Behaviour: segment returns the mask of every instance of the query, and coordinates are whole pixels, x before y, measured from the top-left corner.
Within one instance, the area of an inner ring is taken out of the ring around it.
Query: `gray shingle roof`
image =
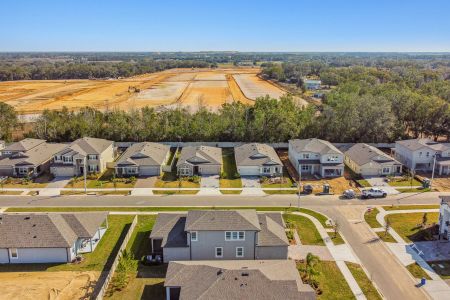
[[[418,150],[422,148],[428,148],[435,151],[444,151],[450,149],[450,144],[448,143],[439,143],[427,138],[422,138],[418,139],[413,139],[397,141],[395,143],[403,146],[412,151],[414,151]]]
[[[439,196],[439,199],[440,197],[442,203],[447,203],[449,206],[450,202],[450,196]]]
[[[342,154],[342,152],[329,142],[324,140],[313,138],[308,139],[299,140],[299,139],[289,140],[289,144],[292,145],[293,149],[297,152],[307,152],[325,154]]]
[[[248,209],[250,210],[192,210],[188,212],[187,216],[185,229],[186,231],[207,230],[259,230],[261,229],[257,215],[255,210]]]
[[[310,286],[302,283],[294,261],[288,260],[258,260],[246,261],[240,260],[238,261],[180,261],[170,262],[167,272],[164,286],[175,287],[180,287],[180,299],[188,300],[199,299],[215,299],[219,300],[238,299],[315,299],[315,293]]]
[[[374,162],[381,163],[389,162],[400,163],[377,148],[363,143],[359,143],[354,145],[345,152],[345,155],[349,157],[353,161],[360,166],[361,166],[370,162]]]
[[[1,160],[0,161],[0,166],[7,166],[26,165],[37,166],[51,159],[54,155],[66,147],[64,144],[58,144],[48,143],[44,142],[34,147],[27,151],[14,154]]]
[[[222,149],[217,147],[201,146],[190,146],[182,148],[177,164],[178,166],[187,162],[191,164],[214,165],[222,165]]]
[[[115,165],[124,165],[147,166],[161,166],[164,162],[166,157],[170,150],[170,146],[157,143],[143,142],[134,144],[128,148],[125,152],[119,159]]]
[[[84,156],[90,154],[96,154],[100,155],[109,147],[115,142],[103,139],[84,137],[74,141],[63,150],[58,153],[61,154],[65,154],[71,152],[73,154],[78,153]]]
[[[162,242],[161,247],[187,247],[187,236],[184,230],[186,221],[186,214],[159,213],[156,220],[151,232],[150,238],[161,238]]]
[[[64,248],[71,247],[78,238],[88,238],[94,236],[95,232],[105,220],[108,214],[105,212],[97,212],[93,213],[84,213],[62,214],[49,213],[47,214],[0,214],[1,219],[0,224],[0,248]]]
[[[284,222],[282,218],[281,213],[261,213],[257,215],[260,223],[261,230],[258,234],[257,246],[288,246],[289,242],[286,235]]]
[[[45,142],[45,140],[39,139],[27,138],[17,142],[13,143],[5,147],[4,151],[8,151],[19,152],[27,151]]]
[[[235,154],[235,158],[237,166],[254,166],[277,165],[282,165],[281,161],[273,147],[266,144],[253,143],[249,144],[245,144],[234,148]]]

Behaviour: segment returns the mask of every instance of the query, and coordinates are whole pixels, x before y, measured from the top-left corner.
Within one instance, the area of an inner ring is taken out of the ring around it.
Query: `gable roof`
[[[401,164],[393,158],[386,154],[382,151],[377,148],[367,144],[363,143],[358,143],[349,148],[345,153],[350,159],[360,166],[372,162],[383,163],[388,162],[392,162]]]
[[[89,238],[94,236],[96,231],[105,220],[108,214],[107,212],[97,212],[93,213],[84,213],[62,214],[49,213],[45,214],[0,214],[0,248],[66,248],[71,247],[78,238]]]
[[[79,154],[85,156],[89,154],[96,154],[100,155],[109,147],[115,142],[103,139],[84,137],[74,141],[63,150],[57,154],[64,154],[71,153],[72,155]]]
[[[288,246],[289,242],[286,235],[285,226],[282,218],[281,213],[262,213],[257,215],[261,226],[261,230],[258,234],[257,246]]]
[[[176,166],[187,163],[193,164],[214,165],[222,165],[222,149],[217,147],[201,146],[189,146],[182,148],[182,149]]]
[[[47,141],[40,139],[27,138],[17,142],[13,143],[7,146],[3,149],[3,151],[22,152],[27,151]]]
[[[445,151],[449,149],[450,149],[450,144],[448,143],[442,143],[436,142],[428,138],[420,138],[416,139],[413,139],[397,141],[395,143],[403,146],[412,151],[414,151],[418,150],[422,148],[428,148],[434,151]]]
[[[213,231],[216,230],[255,230],[259,231],[261,229],[255,209],[250,209],[248,210],[192,210],[187,213],[185,231],[209,230]]]
[[[318,153],[322,155],[325,154],[342,154],[342,152],[329,142],[324,140],[313,138],[308,139],[299,139],[289,140],[289,143],[296,152],[305,152]]]
[[[125,152],[119,159],[115,165],[125,165],[148,166],[161,166],[164,162],[170,149],[170,146],[157,143],[145,142],[140,143],[136,143],[129,147]]]
[[[235,154],[236,166],[253,166],[276,165],[274,164],[282,165],[281,161],[273,147],[266,144],[252,143],[246,144],[234,148]]]
[[[66,147],[64,144],[58,144],[48,143],[44,142],[34,147],[27,151],[17,153],[5,158],[0,161],[0,166],[9,166],[13,167],[19,165],[26,165],[37,166],[42,164],[51,159],[54,155]]]
[[[187,247],[187,236],[184,230],[186,221],[186,214],[159,213],[157,217],[154,225],[150,234],[150,238],[161,238],[162,242],[161,247]]]
[[[315,293],[310,286],[302,283],[294,261],[290,260],[239,260],[235,261],[174,261],[169,263],[164,286],[169,287],[180,287],[180,299],[190,300],[197,299],[273,299],[315,299]]]

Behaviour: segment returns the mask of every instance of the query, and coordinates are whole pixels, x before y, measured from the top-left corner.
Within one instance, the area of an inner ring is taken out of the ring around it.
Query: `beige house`
[[[55,154],[50,169],[51,173],[56,176],[79,176],[84,174],[84,167],[87,173],[101,173],[105,171],[107,163],[113,162],[115,157],[114,148],[114,142],[108,140],[85,137],[77,140],[68,145],[61,151]]]
[[[64,144],[46,143],[45,140],[26,139],[19,142],[11,144],[2,151],[2,155],[0,158],[0,176],[19,177],[36,177],[44,172],[49,171],[50,163],[54,154],[62,150],[65,146]]]
[[[349,148],[344,154],[345,156],[345,164],[358,175],[365,176],[377,176],[400,175],[402,172],[402,164],[377,148],[363,143],[358,143]]]
[[[207,175],[220,175],[222,168],[222,149],[217,147],[201,146],[190,146],[182,148],[177,164],[177,172],[179,176]]]
[[[141,143],[136,143],[129,147],[125,152],[118,160],[115,165],[115,171],[117,176],[159,176],[162,172],[162,166],[166,164],[170,156],[170,146],[157,143],[143,142]]]
[[[274,148],[266,144],[252,143],[250,144],[246,144],[234,148],[236,165],[238,173],[242,176],[280,176],[283,172],[283,165]]]

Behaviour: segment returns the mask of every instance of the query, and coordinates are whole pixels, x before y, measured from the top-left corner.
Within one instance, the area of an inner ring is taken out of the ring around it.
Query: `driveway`
[[[150,176],[148,177],[139,177],[136,182],[134,188],[153,188],[157,179],[157,176]]]
[[[394,187],[389,186],[387,182],[385,182],[385,178],[383,177],[364,177],[367,181],[372,187],[379,187],[383,189],[388,194],[398,194],[401,192],[397,191]]]
[[[201,178],[200,187],[203,188],[219,188],[220,183],[219,182],[219,175],[202,175]]]
[[[261,187],[258,176],[242,176],[241,179],[243,188],[261,188]]]
[[[62,177],[56,177],[45,187],[48,188],[64,188],[70,181],[72,177],[66,177],[60,176]]]

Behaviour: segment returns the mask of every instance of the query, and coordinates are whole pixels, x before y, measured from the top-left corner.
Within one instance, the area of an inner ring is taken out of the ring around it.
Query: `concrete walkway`
[[[383,189],[387,194],[391,195],[395,194],[399,194],[400,192],[396,190],[397,189],[393,187],[388,185],[388,183],[383,180],[386,178],[380,177],[365,177],[365,178],[369,184],[373,187],[379,187]]]
[[[359,263],[359,261],[353,253],[350,247],[346,244],[335,246],[331,240],[327,232],[320,222],[315,218],[308,214],[297,212],[293,212],[293,214],[300,215],[307,218],[313,222],[330,253],[348,284],[350,288],[356,299],[361,300],[366,299],[366,298],[358,284],[348,268],[345,261]]]
[[[417,247],[414,243],[407,243],[393,228],[389,228],[389,232],[398,243],[386,243],[387,246],[400,262],[406,267],[406,266],[415,262],[419,265],[432,280],[428,280],[426,284],[422,287],[432,299],[450,299],[450,287],[431,267],[423,258],[424,254]],[[438,209],[427,209],[405,210],[397,210],[385,211],[382,207],[378,207],[379,213],[376,217],[377,221],[383,226],[385,226],[385,216],[391,214],[419,213],[430,212],[438,212]]]
[[[133,188],[131,191],[131,195],[136,196],[148,196],[153,195],[153,189],[151,188]]]

